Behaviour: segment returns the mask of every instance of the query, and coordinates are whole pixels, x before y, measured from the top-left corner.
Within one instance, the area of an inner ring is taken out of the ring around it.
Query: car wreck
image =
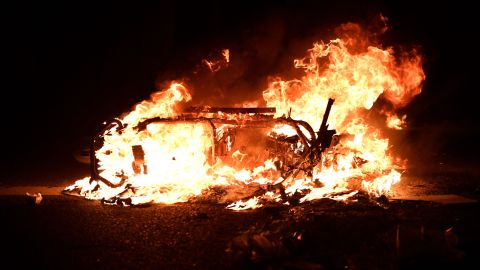
[[[335,141],[336,131],[328,128],[328,119],[334,100],[329,98],[319,129],[315,131],[306,121],[292,119],[290,115],[284,115],[280,117],[273,117],[277,109],[270,107],[255,108],[201,107],[187,107],[183,113],[175,117],[166,118],[156,117],[144,120],[133,128],[139,132],[146,130],[149,125],[160,124],[172,125],[186,123],[194,125],[204,125],[209,127],[212,142],[207,154],[210,166],[219,158],[223,164],[234,166],[235,160],[231,158],[237,153],[255,158],[241,164],[244,168],[253,169],[269,159],[273,159],[281,180],[271,184],[273,188],[277,188],[280,192],[282,199],[287,200],[284,187],[282,183],[293,179],[300,173],[308,177],[313,177],[313,169],[321,160],[323,152]],[[117,172],[121,180],[116,183],[100,175],[99,162],[96,153],[103,145],[105,136],[109,136],[108,131],[113,129],[120,134],[126,127],[119,119],[113,119],[104,125],[103,129],[92,139],[90,154],[90,165],[91,171],[90,182],[99,181],[112,188],[117,188],[124,185],[128,178],[121,172]],[[144,148],[140,145],[131,145],[131,153],[133,157],[132,168],[136,175],[147,174],[149,166],[156,166],[146,162]],[[276,126],[290,126],[296,133],[291,135],[279,134],[274,131]]]

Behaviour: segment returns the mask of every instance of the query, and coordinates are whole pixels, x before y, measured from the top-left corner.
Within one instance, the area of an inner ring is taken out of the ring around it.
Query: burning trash
[[[400,129],[406,125],[406,116],[396,117],[395,110],[403,107],[420,92],[425,76],[422,69],[422,57],[415,51],[403,54],[369,41],[359,25],[349,23],[341,26],[344,31],[337,39],[315,43],[303,59],[294,60],[294,67],[304,74],[299,78],[287,80],[278,77],[271,79],[263,94],[262,107],[243,106],[239,107],[218,107],[196,106],[186,83],[175,82],[167,89],[152,94],[150,99],[137,104],[131,112],[106,122],[103,128],[92,140],[90,155],[91,176],[77,181],[64,191],[108,203],[126,205],[184,202],[200,196],[208,190],[220,187],[227,196],[231,190],[252,187],[256,191],[240,196],[230,196],[228,208],[235,210],[253,209],[270,202],[293,204],[323,198],[345,201],[361,190],[375,196],[388,195],[393,184],[400,182],[403,163],[394,158],[389,141],[382,132],[382,128]],[[386,127],[379,127],[367,116],[377,101],[387,104],[380,114]],[[235,61],[235,51],[223,50],[224,62],[230,64]],[[217,66],[210,64],[210,70],[217,71]]]

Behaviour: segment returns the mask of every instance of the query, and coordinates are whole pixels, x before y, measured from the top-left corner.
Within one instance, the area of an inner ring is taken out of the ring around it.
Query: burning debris
[[[35,203],[37,205],[41,204],[41,203],[43,199],[43,197],[41,193],[40,192],[36,193],[31,193],[27,192],[26,195],[27,196],[30,198],[31,198],[32,203]]]
[[[425,76],[422,69],[422,58],[414,51],[409,54],[397,55],[392,48],[382,49],[380,45],[373,44],[365,45],[369,40],[360,40],[362,29],[353,23],[341,26],[351,34],[331,41],[315,43],[305,58],[294,61],[295,67],[305,72],[303,77],[294,80],[272,79],[263,94],[264,107],[241,107],[233,108],[211,107],[186,107],[193,97],[183,83],[173,83],[168,89],[154,93],[150,100],[141,102],[128,114],[108,122],[92,141],[90,157],[91,175],[66,188],[65,192],[78,194],[88,199],[97,199],[109,203],[125,205],[184,202],[200,196],[210,189],[222,190],[221,202],[230,203],[228,208],[238,210],[257,208],[265,203],[276,202],[295,204],[322,198],[346,200],[362,189],[375,196],[389,194],[392,185],[400,181],[401,164],[395,163],[390,148],[388,139],[384,138],[380,128],[369,122],[366,116],[378,99],[391,104],[392,110],[404,106],[416,95],[420,93]],[[254,192],[234,197],[231,191],[237,187],[253,187]],[[402,128],[407,116],[390,121],[395,129]],[[234,61],[235,53],[224,49],[225,64]],[[384,115],[391,118],[395,113],[384,111]]]

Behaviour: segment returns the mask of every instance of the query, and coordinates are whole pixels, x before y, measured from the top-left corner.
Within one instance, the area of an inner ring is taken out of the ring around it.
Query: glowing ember
[[[346,24],[344,28],[358,34],[314,44],[305,58],[294,61],[295,67],[305,72],[301,78],[290,80],[272,79],[263,94],[263,98],[268,107],[262,112],[238,108],[203,108],[191,111],[185,110],[185,104],[192,99],[188,89],[182,83],[173,83],[168,89],[152,94],[151,99],[138,104],[133,111],[107,125],[100,137],[102,142],[94,142],[95,156],[92,179],[85,178],[66,188],[90,199],[100,199],[127,204],[184,202],[213,187],[231,188],[256,187],[264,192],[243,198],[232,196],[228,208],[235,210],[255,209],[271,201],[288,203],[290,197],[300,196],[300,202],[323,198],[346,200],[361,190],[375,196],[388,194],[395,183],[399,182],[401,177],[390,151],[389,139],[383,137],[381,129],[369,123],[365,116],[380,97],[389,102],[392,108],[404,107],[414,96],[420,93],[425,76],[422,69],[422,58],[415,52],[399,55],[391,48],[385,49],[360,38],[365,36],[358,25]],[[222,51],[222,61],[203,61],[213,73],[230,61],[230,51],[226,49]],[[393,112],[384,112],[387,117],[387,127],[400,129],[404,126],[406,115],[400,118]],[[322,113],[330,111],[327,126],[322,120]]]

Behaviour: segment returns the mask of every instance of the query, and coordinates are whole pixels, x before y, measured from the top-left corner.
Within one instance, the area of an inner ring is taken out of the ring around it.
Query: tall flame
[[[212,186],[240,186],[254,183],[261,185],[283,183],[287,197],[297,193],[302,195],[301,202],[326,197],[343,201],[361,189],[376,196],[389,193],[392,185],[400,181],[401,176],[390,152],[389,140],[383,137],[381,128],[370,123],[365,116],[380,97],[390,102],[393,109],[405,106],[414,96],[419,94],[425,77],[422,68],[422,58],[416,51],[406,54],[396,54],[392,48],[370,45],[364,35],[350,36],[325,42],[315,43],[304,58],[295,60],[293,65],[305,73],[300,79],[284,80],[278,77],[270,80],[268,88],[263,91],[263,99],[269,107],[276,107],[276,117],[288,115],[295,119],[306,121],[315,129],[319,127],[328,97],[336,100],[330,114],[329,125],[339,133],[334,144],[324,152],[321,161],[314,167],[312,175],[299,175],[286,182],[278,171],[275,158],[268,158],[259,165],[258,160],[259,153],[236,151],[230,157],[231,161],[228,165],[213,155],[216,135],[209,121],[190,121],[182,120],[180,109],[182,103],[189,102],[192,98],[187,88],[182,83],[173,83],[168,89],[152,94],[151,99],[140,103],[129,113],[120,119],[125,128],[119,130],[113,126],[103,134],[104,143],[95,153],[98,160],[100,176],[116,184],[114,188],[100,181],[80,180],[66,190],[79,189],[81,194],[89,199],[130,198],[133,204],[152,202],[172,203],[185,201]],[[262,195],[228,205],[230,209],[239,210],[260,207],[263,200],[280,201],[281,194],[269,191]],[[142,146],[145,166],[136,171],[132,165],[137,162],[131,146]],[[136,128],[140,122],[157,117],[170,118],[169,122],[153,123],[142,129]],[[278,125],[269,132],[288,135],[294,131],[287,125]],[[226,62],[230,61],[229,49],[222,52]],[[220,133],[228,131],[228,124],[218,129]],[[249,116],[231,115],[226,117],[237,118]],[[254,169],[249,167],[252,160],[256,161]],[[385,115],[395,115],[392,111]]]
[[[263,92],[263,96],[268,105],[277,108],[278,116],[291,110],[297,118],[305,120],[315,127],[320,125],[321,118],[319,114],[325,109],[323,101],[330,97],[335,99],[335,106],[330,123],[342,132],[345,120],[359,109],[370,109],[381,94],[397,106],[404,105],[421,92],[421,84],[425,78],[421,65],[421,57],[417,55],[396,59],[392,48],[383,50],[377,47],[369,46],[366,51],[356,54],[350,53],[345,40],[335,39],[326,44],[322,42],[314,44],[313,48],[308,51],[308,56],[294,61],[295,67],[305,70],[305,76],[297,80],[284,81],[279,78],[274,79],[269,85],[268,89]]]

